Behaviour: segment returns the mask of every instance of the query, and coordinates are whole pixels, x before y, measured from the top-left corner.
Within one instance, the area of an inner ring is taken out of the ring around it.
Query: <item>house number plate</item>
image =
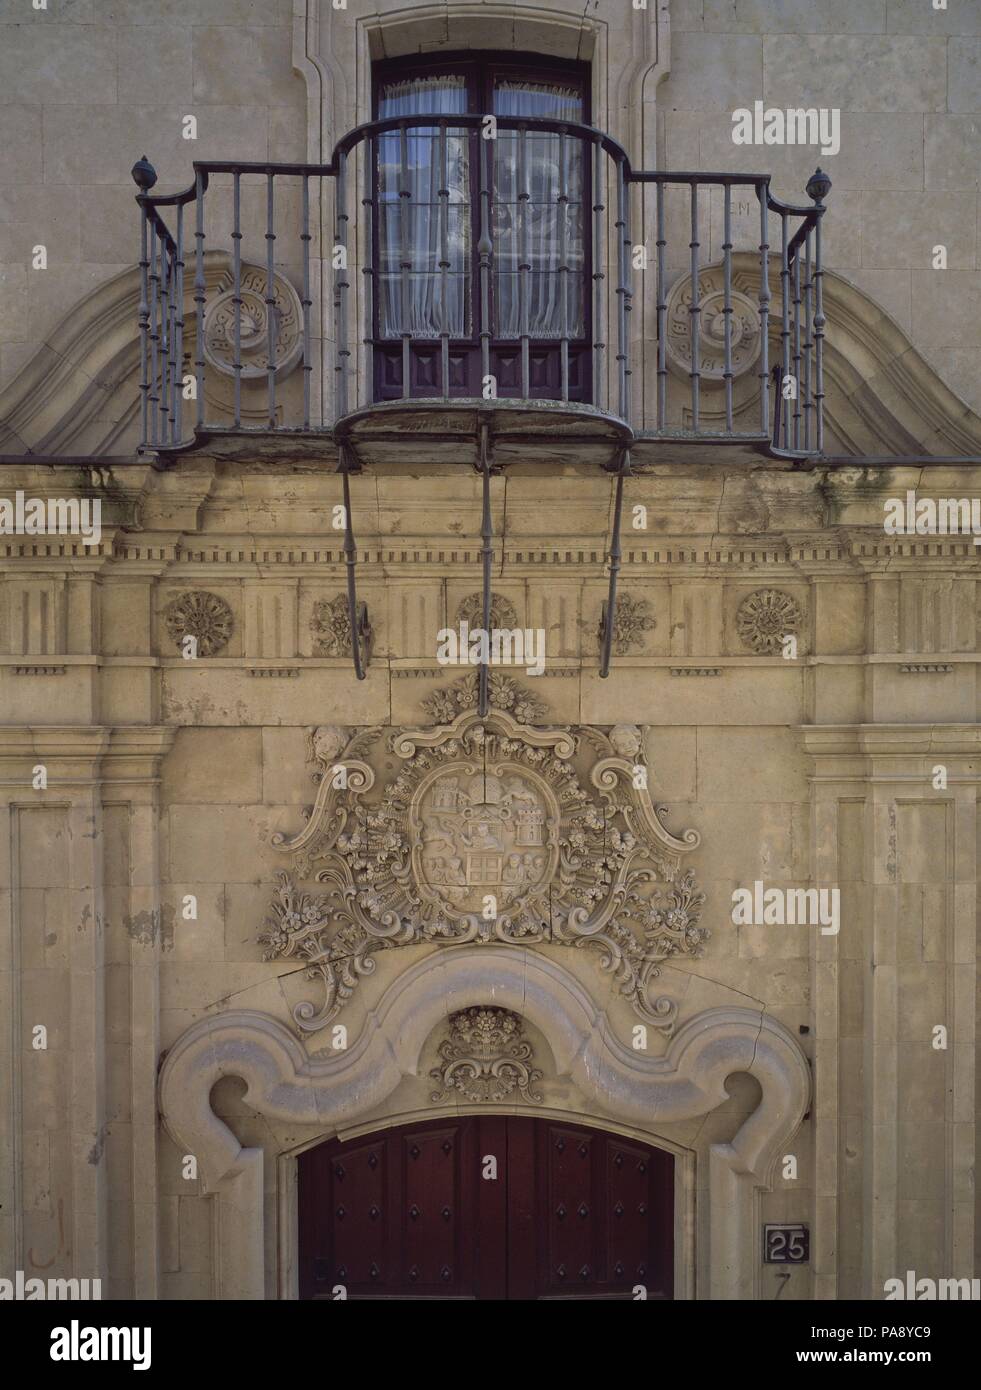
[[[765,1224],[763,1228],[763,1262],[769,1264],[800,1264],[807,1263],[809,1259],[809,1228],[803,1224]]]

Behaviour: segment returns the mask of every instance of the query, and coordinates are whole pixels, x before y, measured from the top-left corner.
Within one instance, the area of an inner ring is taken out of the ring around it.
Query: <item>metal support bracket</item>
[[[616,476],[613,523],[609,559],[610,568],[608,597],[603,606],[600,627],[601,651],[600,678],[608,678],[615,626],[617,585],[622,553],[620,540],[623,498],[623,485],[625,477],[632,476],[629,447],[622,446]]]
[[[361,472],[361,467],[353,451],[347,443],[342,441],[339,445],[338,472],[342,474],[345,533],[343,548],[347,570],[347,584],[348,614],[351,638],[352,657],[357,680],[365,680],[370,659],[373,642],[373,632],[371,627],[366,603],[357,599],[356,578],[357,550],[353,528],[349,481],[350,472]]]

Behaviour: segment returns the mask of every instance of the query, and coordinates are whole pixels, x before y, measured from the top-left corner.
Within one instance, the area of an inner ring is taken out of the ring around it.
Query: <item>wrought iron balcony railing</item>
[[[823,442],[823,339],[821,225],[830,181],[819,169],[806,186],[812,205],[793,207],[772,197],[769,175],[635,171],[621,145],[592,127],[553,120],[456,114],[389,118],[361,126],[340,140],[329,164],[194,163],[194,183],[180,194],[154,195],[155,172],[144,158],[133,169],[142,215],[141,373],[143,446],[155,450],[178,450],[211,431],[332,432],[342,440],[366,411],[458,402],[520,408],[543,401],[610,421],[622,443],[639,438],[746,442],[797,456],[821,453]]]

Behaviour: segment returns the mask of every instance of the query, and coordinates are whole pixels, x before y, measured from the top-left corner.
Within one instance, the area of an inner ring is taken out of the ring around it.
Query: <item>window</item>
[[[499,127],[495,139],[483,141],[479,128],[449,125],[400,129],[380,136],[376,142],[374,304],[375,387],[378,398],[443,395],[460,396],[482,395],[482,339],[487,338],[488,362],[499,394],[588,399],[588,144],[570,133]],[[491,56],[378,64],[375,74],[376,118],[463,114],[587,123],[586,66],[572,63],[537,66]],[[486,218],[491,253],[485,295],[481,279],[480,242]]]

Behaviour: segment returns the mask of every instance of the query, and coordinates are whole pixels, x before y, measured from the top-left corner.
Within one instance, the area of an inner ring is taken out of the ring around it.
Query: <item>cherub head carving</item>
[[[329,725],[316,728],[313,734],[313,750],[316,760],[324,765],[328,765],[337,759],[345,747],[349,739],[348,730],[341,726]]]
[[[610,731],[609,738],[617,756],[627,759],[635,759],[641,751],[642,745],[642,735],[639,727],[631,724],[619,724]]]

